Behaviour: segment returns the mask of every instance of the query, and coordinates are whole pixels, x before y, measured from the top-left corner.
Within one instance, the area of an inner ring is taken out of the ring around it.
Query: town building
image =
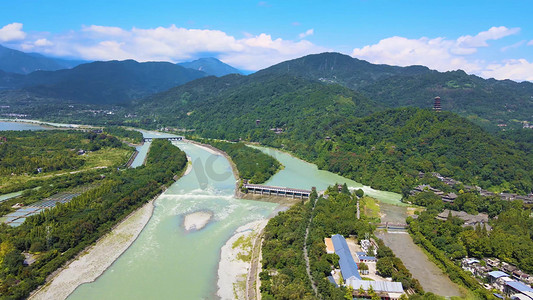
[[[346,241],[344,237],[340,233],[332,236],[331,240],[332,240],[334,247],[335,254],[339,255],[339,264],[341,271],[342,276],[345,282],[352,279],[361,280],[361,278],[359,274],[357,265],[354,260],[351,254]]]

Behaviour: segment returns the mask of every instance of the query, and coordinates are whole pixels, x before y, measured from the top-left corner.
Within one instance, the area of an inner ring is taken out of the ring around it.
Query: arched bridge
[[[171,141],[182,141],[184,137],[180,136],[177,136],[173,137],[166,137],[158,138],[160,137],[155,138],[149,137],[151,138],[143,138],[143,142],[151,142],[155,139],[165,139]]]

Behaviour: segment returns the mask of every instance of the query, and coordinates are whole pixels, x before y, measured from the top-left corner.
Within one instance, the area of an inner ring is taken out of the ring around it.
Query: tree
[[[357,189],[355,192],[356,196],[359,198],[363,197],[364,195],[364,191],[361,189]]]
[[[384,277],[391,277],[393,273],[394,269],[393,258],[391,257],[383,257],[385,258],[381,258],[377,261],[376,268],[380,275]]]
[[[350,193],[346,183],[345,182],[342,186],[341,193],[348,195],[350,195]]]

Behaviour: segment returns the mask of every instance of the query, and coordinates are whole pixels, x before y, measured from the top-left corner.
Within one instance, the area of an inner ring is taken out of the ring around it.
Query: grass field
[[[96,168],[115,167],[120,166],[125,164],[133,152],[125,149],[107,148],[103,148],[94,152],[90,152],[84,155],[80,155],[79,158],[85,160],[85,164],[81,168],[68,170],[61,170],[36,174],[25,174],[9,176],[0,176],[0,188],[7,190],[9,187],[23,184],[29,181],[39,179],[44,179],[55,176],[59,176],[71,173],[72,172],[82,172]]]

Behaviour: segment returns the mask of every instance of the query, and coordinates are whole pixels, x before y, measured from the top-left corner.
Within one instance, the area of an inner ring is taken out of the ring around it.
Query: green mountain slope
[[[372,64],[366,61],[353,58],[347,55],[336,53],[322,53],[320,54],[308,55],[297,59],[286,61],[257,72],[260,74],[287,74],[302,77],[313,80],[318,80],[327,83],[333,83],[340,84],[354,90],[373,83],[381,79],[397,75],[407,76],[432,72],[426,67],[420,66],[400,67],[385,65],[380,65]]]
[[[481,128],[454,114],[445,112],[441,113],[414,108],[402,108],[377,113],[350,123],[341,124],[333,130],[332,141],[325,143],[317,161],[320,166],[371,185],[378,188],[400,192],[403,188],[414,186],[417,182],[418,172],[438,172],[445,176],[449,176],[468,184],[474,184],[486,188],[493,186],[499,186],[510,191],[528,193],[533,190],[533,153],[527,153],[507,142],[487,133]]]
[[[321,81],[328,83],[337,83],[357,91],[378,102],[390,107],[413,106],[423,108],[432,108],[434,96],[441,96],[443,109],[457,113],[487,128],[496,128],[496,124],[504,124],[514,128],[521,126],[520,121],[533,121],[533,83],[527,82],[518,83],[508,80],[483,79],[473,75],[467,75],[464,71],[444,72],[434,71],[422,66],[400,67],[373,64],[338,53],[322,53],[284,62],[258,72],[266,74],[288,74]]]
[[[143,125],[153,124],[152,120],[156,120],[157,127],[169,126],[195,129],[197,133],[210,137],[215,137],[232,140],[240,139],[259,140],[284,136],[299,140],[323,138],[325,130],[339,123],[377,111],[380,106],[352,91],[338,85],[327,85],[317,82],[285,75],[270,76],[258,74],[248,76],[230,75],[219,78],[210,77],[194,81],[140,101],[141,107],[135,109],[138,115],[147,117],[147,121],[152,122]],[[272,129],[279,128],[278,134]]]
[[[457,71],[441,73],[434,71],[429,73],[412,76],[395,76],[384,79],[362,88],[358,90],[371,98],[390,107],[411,106],[426,108],[432,107],[434,96],[440,96],[443,110],[455,112],[472,120],[481,125],[491,125],[504,124],[511,127],[521,127],[522,125],[519,121],[532,121],[533,109],[533,83],[527,82],[518,83],[508,80],[500,81],[492,79],[486,80],[473,75],[469,75],[462,71]]]

